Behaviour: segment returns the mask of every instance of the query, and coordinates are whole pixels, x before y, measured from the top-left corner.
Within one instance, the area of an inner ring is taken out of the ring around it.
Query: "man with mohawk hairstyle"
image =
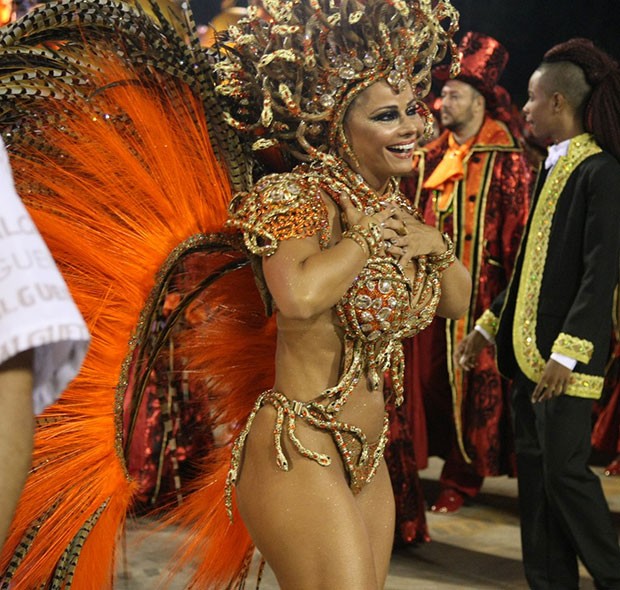
[[[614,60],[588,40],[576,38],[550,48],[530,78],[524,115],[537,139],[553,141],[539,179],[531,213],[510,284],[479,320],[475,330],[467,336],[459,353],[473,359],[491,338],[495,342],[499,371],[513,380],[512,395],[519,490],[523,560],[528,585],[535,590],[578,589],[580,559],[594,579],[596,589],[620,590],[620,550],[616,533],[598,476],[590,470],[592,403],[602,395],[604,370],[609,357],[614,294],[619,279],[620,237],[620,68]]]

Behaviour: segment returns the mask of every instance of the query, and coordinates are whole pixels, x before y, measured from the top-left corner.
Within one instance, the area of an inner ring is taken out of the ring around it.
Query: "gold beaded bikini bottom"
[[[341,395],[347,398],[359,379],[354,377],[357,367],[350,367],[337,386],[329,389],[313,400],[306,402],[291,400],[282,393],[274,390],[267,390],[258,397],[245,425],[233,445],[231,464],[226,483],[225,502],[229,517],[232,518],[232,487],[237,481],[243,448],[256,415],[261,408],[268,404],[276,408],[276,418],[274,430],[274,444],[276,451],[276,461],[279,468],[285,471],[289,471],[289,464],[283,450],[283,438],[285,434],[299,454],[324,466],[331,465],[332,459],[328,455],[311,450],[304,446],[295,434],[297,420],[300,419],[314,428],[329,433],[335,442],[342,460],[351,490],[356,494],[372,479],[381,461],[386,444],[389,424],[387,411],[384,415],[383,428],[378,440],[369,443],[362,429],[338,420],[336,416],[341,407]]]

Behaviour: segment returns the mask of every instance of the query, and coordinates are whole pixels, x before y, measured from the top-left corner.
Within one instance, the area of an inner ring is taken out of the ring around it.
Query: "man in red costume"
[[[437,319],[411,342],[412,352],[408,382],[409,412],[415,439],[417,461],[420,469],[426,465],[428,455],[438,455],[445,459],[440,481],[440,494],[430,510],[443,513],[458,511],[466,498],[475,497],[486,475],[515,474],[506,382],[498,374],[490,349],[480,357],[475,369],[466,374],[451,362],[452,351],[497,294],[507,286],[526,219],[532,173],[519,143],[501,119],[507,120],[500,108],[500,88],[496,84],[508,61],[508,53],[498,41],[481,33],[468,32],[461,41],[461,72],[457,78],[446,80],[441,93],[441,122],[445,130],[440,137],[426,146],[418,169],[424,183],[412,179],[408,185],[408,196],[418,203],[427,223],[435,225],[454,239],[459,258],[471,272],[474,287],[469,313],[459,321]],[[420,422],[420,406],[423,402],[426,419]],[[447,71],[440,70],[437,77],[447,79]]]

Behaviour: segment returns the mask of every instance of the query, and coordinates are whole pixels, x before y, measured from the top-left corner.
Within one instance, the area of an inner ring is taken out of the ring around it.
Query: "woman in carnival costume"
[[[254,546],[260,550],[283,588],[381,588],[387,576],[394,529],[393,497],[383,455],[388,427],[382,380],[388,372],[397,403],[402,394],[403,357],[401,339],[426,327],[436,313],[456,319],[466,310],[471,278],[455,257],[450,240],[422,222],[399,191],[399,177],[409,172],[417,138],[431,123],[420,100],[429,89],[431,68],[451,48],[457,15],[449,3],[424,0],[334,2],[330,0],[265,1],[229,30],[229,40],[208,51],[201,49],[189,14],[183,37],[159,13],[147,23],[141,9],[111,2],[62,2],[38,8],[6,31],[0,44],[6,88],[0,110],[22,195],[51,241],[52,252],[67,268],[68,283],[94,334],[83,374],[40,422],[33,470],[0,565],[6,579],[24,587],[105,588],[110,585],[115,540],[138,489],[126,470],[124,450],[129,447],[143,393],[158,357],[181,359],[195,389],[201,390],[213,424],[229,428],[231,441],[211,450],[167,519],[190,530],[176,564],[196,559],[193,588],[232,588],[243,584]],[[154,335],[153,322],[173,281],[194,254],[204,267],[203,277],[179,296],[179,305]],[[274,148],[296,166],[289,172],[266,174],[250,152]],[[179,335],[172,329],[182,316],[193,318]]]

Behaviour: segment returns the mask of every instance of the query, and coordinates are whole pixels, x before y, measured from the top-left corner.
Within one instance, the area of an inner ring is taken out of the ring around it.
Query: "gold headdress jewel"
[[[447,0],[262,0],[262,8],[250,7],[247,17],[229,29],[230,43],[221,47],[220,60],[216,67],[218,79],[216,91],[224,100],[224,109],[227,122],[238,130],[253,133],[258,137],[252,148],[261,149],[279,143],[299,159],[306,160],[318,157],[343,140],[342,120],[349,105],[357,94],[378,80],[386,80],[397,92],[409,83],[420,100],[430,89],[432,66],[444,58],[449,47],[451,52],[453,76],[458,73],[458,55],[452,38],[458,27],[458,13]]]

